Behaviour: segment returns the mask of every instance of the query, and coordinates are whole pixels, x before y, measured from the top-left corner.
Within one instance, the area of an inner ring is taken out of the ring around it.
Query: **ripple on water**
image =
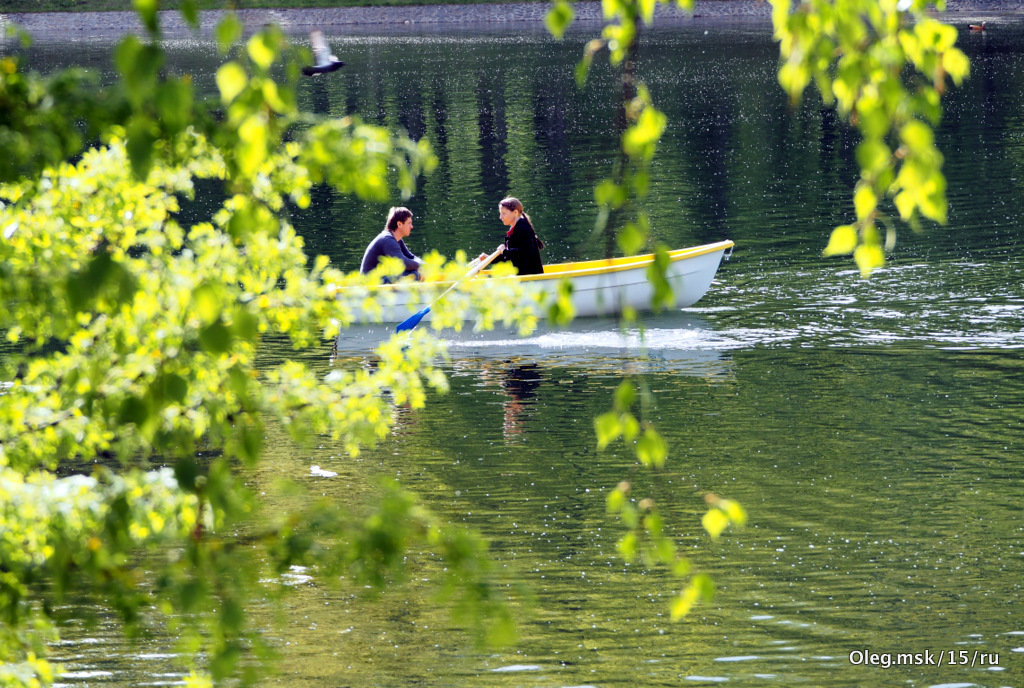
[[[702,676],[697,675],[693,676],[686,676],[684,680],[693,682],[714,683],[725,683],[729,681],[729,677],[713,676]]]
[[[539,671],[543,668],[539,665],[519,664],[509,665],[492,669],[492,673],[505,673],[526,672]]]

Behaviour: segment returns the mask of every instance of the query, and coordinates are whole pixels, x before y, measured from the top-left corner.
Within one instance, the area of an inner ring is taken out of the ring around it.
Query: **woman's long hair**
[[[404,207],[391,207],[386,222],[385,229],[392,232],[397,228],[398,224],[404,222],[412,217],[412,212],[408,209]]]
[[[538,236],[530,218],[524,209],[523,205],[520,200],[514,197],[507,197],[499,202],[499,205],[511,211],[518,211],[526,220],[530,228],[533,232],[538,248],[543,249],[545,245],[543,241]]]

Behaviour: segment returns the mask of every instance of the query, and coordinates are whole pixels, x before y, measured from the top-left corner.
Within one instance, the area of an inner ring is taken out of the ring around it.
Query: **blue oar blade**
[[[429,306],[411,316],[396,326],[396,332],[401,332],[415,328],[418,324],[429,311],[430,307]]]

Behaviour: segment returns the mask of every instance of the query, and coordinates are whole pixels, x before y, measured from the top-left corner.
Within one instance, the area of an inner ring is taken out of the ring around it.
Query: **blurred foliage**
[[[916,231],[924,219],[945,224],[947,217],[946,181],[942,171],[942,156],[935,146],[933,129],[941,118],[940,98],[951,82],[959,86],[969,73],[969,60],[955,45],[958,31],[928,15],[930,8],[945,9],[943,0],[772,0],[774,25],[782,59],[778,75],[780,84],[795,102],[813,82],[826,105],[833,106],[862,136],[855,153],[862,173],[853,193],[854,222],[834,228],[824,255],[851,255],[864,276],[885,264],[885,252],[895,246],[896,232],[892,212]]]
[[[596,56],[606,54],[611,64],[619,69],[621,87],[620,122],[620,151],[610,176],[595,185],[595,199],[599,212],[594,235],[604,236],[609,255],[616,249],[626,255],[634,255],[649,245],[650,220],[642,204],[648,192],[656,148],[667,125],[667,116],[655,107],[650,94],[639,75],[635,58],[641,26],[652,24],[657,1],[669,4],[669,0],[605,0],[602,4],[605,22],[601,37],[590,40],[576,69],[577,83],[583,85]],[[672,620],[682,619],[697,602],[711,599],[714,584],[706,574],[692,572],[689,560],[680,554],[654,499],[631,497],[632,484],[625,480],[608,494],[607,511],[621,520],[627,530],[617,544],[618,553],[628,562],[641,561],[646,568],[665,567],[682,587],[669,606]],[[654,396],[646,386],[625,378],[614,394],[612,410],[598,416],[594,422],[598,450],[620,439],[632,450],[641,466],[651,470],[663,469],[671,450],[653,423],[644,418]],[[670,263],[665,245],[653,246],[654,260],[646,275],[653,288],[652,309],[670,308],[675,301],[667,274]],[[737,503],[715,497],[701,524],[716,539],[729,524],[745,524],[746,514]],[[575,16],[567,0],[556,0],[547,17],[549,31],[561,38]],[[693,0],[680,0],[671,4],[693,11]],[[623,313],[624,324],[636,318],[636,313]]]
[[[884,249],[895,245],[895,228],[880,206],[889,198],[901,219],[917,229],[923,217],[940,223],[946,220],[945,182],[932,128],[941,115],[940,97],[950,80],[957,85],[969,74],[969,61],[955,46],[956,30],[927,15],[929,0],[801,0],[772,0],[775,35],[780,44],[779,82],[795,102],[813,80],[827,104],[833,105],[863,136],[856,153],[862,176],[853,193],[856,222],[834,229],[824,255],[851,254],[864,276],[885,263]],[[577,68],[577,81],[582,85],[596,56],[607,53],[609,61],[620,68],[622,86],[621,149],[612,176],[597,184],[594,197],[600,209],[596,232],[609,234],[612,226],[619,250],[632,255],[648,243],[648,219],[642,205],[650,179],[650,163],[665,126],[665,115],[656,109],[638,74],[635,59],[639,31],[653,22],[656,4],[673,0],[605,0],[602,5],[606,23],[601,36],[590,41]],[[678,554],[653,498],[629,498],[631,484],[625,481],[609,494],[608,511],[621,519],[628,530],[619,543],[619,553],[630,562],[640,557],[647,566],[665,565],[685,585],[670,607],[672,619],[682,618],[697,601],[709,598],[714,586],[704,574],[692,574],[688,560]],[[660,469],[668,459],[669,447],[642,412],[650,392],[625,379],[615,395],[612,409],[594,420],[599,449],[619,439],[631,446],[641,466]],[[708,494],[708,507],[701,524],[714,539],[731,524],[742,525],[748,519],[742,505]],[[648,279],[655,286],[654,307],[671,305],[671,287],[665,278],[665,248],[658,245]],[[560,38],[574,19],[570,2],[555,0],[546,20],[552,34]],[[673,4],[692,10],[693,0],[679,0]],[[878,224],[888,227],[884,248]],[[639,417],[633,413],[639,398],[641,409]]]
[[[320,119],[296,110],[294,88],[304,50],[291,47],[272,25],[243,40],[240,22],[229,15],[216,30],[226,60],[217,73],[218,99],[197,101],[189,78],[166,73],[155,3],[139,2],[147,38],[127,37],[114,50],[121,82],[101,89],[89,74],[68,71],[45,79],[23,71],[17,57],[4,57],[0,66],[0,176],[0,333],[6,340],[0,371],[0,682],[6,685],[48,685],[56,674],[45,658],[71,594],[88,593],[116,612],[129,634],[162,622],[180,639],[184,658],[202,658],[189,683],[258,682],[265,669],[250,660],[273,654],[246,614],[252,602],[274,597],[274,580],[291,566],[309,567],[326,584],[344,577],[377,588],[402,577],[408,551],[430,551],[445,565],[436,593],[482,641],[507,641],[515,631],[506,601],[488,581],[487,545],[477,535],[440,522],[402,488],[386,484],[368,511],[312,502],[265,528],[251,525],[257,502],[244,477],[263,457],[266,422],[284,427],[298,444],[329,435],[354,455],[390,432],[396,405],[423,406],[428,388],[445,389],[448,381],[435,365],[445,350],[424,328],[380,345],[374,368],[333,368],[325,375],[296,360],[256,366],[265,339],[288,340],[297,350],[323,346],[354,320],[381,314],[380,276],[336,271],[325,257],[310,257],[287,218],[286,201],[305,208],[314,183],[377,200],[411,192],[415,179],[437,163],[429,146],[352,119]],[[512,286],[498,286],[484,296],[472,287],[434,307],[436,327],[455,322],[467,305],[478,305],[481,320],[532,328],[540,311],[514,307],[522,295]],[[223,205],[190,227],[179,224],[179,206],[203,179],[224,184]],[[449,262],[431,253],[424,269],[426,300],[467,267],[464,254]],[[279,83],[268,75],[283,62],[286,79]]]

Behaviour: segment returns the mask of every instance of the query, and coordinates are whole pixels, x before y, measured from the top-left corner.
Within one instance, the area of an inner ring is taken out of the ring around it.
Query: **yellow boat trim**
[[[543,274],[516,276],[514,278],[523,281],[533,281],[566,277],[607,274],[645,267],[654,261],[654,253],[624,257],[562,263],[545,265]],[[734,247],[734,242],[729,240],[693,247],[673,250],[668,252],[670,263],[711,253],[723,251]],[[481,275],[488,276],[490,271],[484,270]]]

